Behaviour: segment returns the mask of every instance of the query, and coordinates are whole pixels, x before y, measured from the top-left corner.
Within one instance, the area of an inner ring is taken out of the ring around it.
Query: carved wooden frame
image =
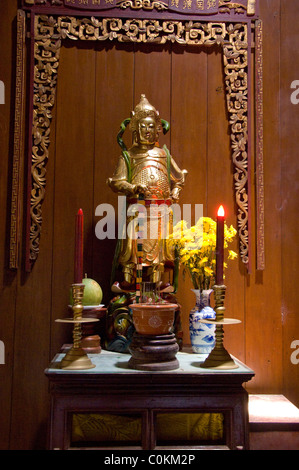
[[[10,219],[10,268],[14,268],[18,267],[20,238],[19,234],[20,224],[20,187],[22,164],[22,156],[24,149],[24,143],[23,130],[24,124],[23,120],[24,110],[25,61],[25,35],[26,31],[25,22],[25,12],[20,9],[17,13],[17,31],[16,64],[16,81],[15,104],[14,129],[14,145],[13,152],[12,183],[11,210]]]
[[[168,5],[162,2],[146,0],[136,0],[121,2],[117,15],[113,9],[113,18],[104,14],[99,17],[69,8],[59,9],[64,2],[50,0],[23,0],[24,5],[42,5],[37,9],[31,11],[31,76],[32,84],[30,94],[28,155],[30,172],[29,183],[29,199],[27,205],[27,237],[26,270],[30,271],[38,256],[42,222],[42,204],[45,196],[46,174],[46,165],[50,140],[51,112],[54,104],[61,45],[64,39],[78,40],[156,43],[162,44],[171,41],[182,45],[209,46],[216,44],[222,47],[227,108],[231,133],[231,148],[234,171],[235,198],[237,206],[237,218],[240,256],[250,272],[250,220],[251,128],[250,105],[251,87],[250,54],[252,46],[251,32],[255,30],[256,64],[256,149],[257,191],[257,269],[264,269],[263,151],[262,98],[262,25],[260,20],[256,20],[255,10],[256,0],[241,0],[237,3],[226,0],[219,0],[220,16],[177,15],[165,13]],[[11,238],[11,267],[17,267],[17,260],[13,238]],[[207,4],[215,6],[216,0],[201,0]],[[124,15],[125,9],[130,9],[130,14]],[[55,8],[48,5],[51,1],[51,5],[60,5]],[[72,0],[73,4],[83,0]],[[154,12],[152,18],[148,12]],[[228,19],[224,16],[229,13]]]

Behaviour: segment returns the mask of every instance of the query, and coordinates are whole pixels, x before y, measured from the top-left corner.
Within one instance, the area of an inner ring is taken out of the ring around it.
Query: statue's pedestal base
[[[132,355],[132,356],[128,363],[129,368],[134,369],[148,371],[160,371],[173,370],[179,368],[179,363],[176,357],[177,352],[180,350],[174,334],[156,335],[142,335],[135,332],[131,343],[129,349]]]
[[[100,337],[99,335],[90,335],[92,336],[87,336],[82,338],[81,343],[81,348],[87,353],[95,354],[99,354],[101,352]]]

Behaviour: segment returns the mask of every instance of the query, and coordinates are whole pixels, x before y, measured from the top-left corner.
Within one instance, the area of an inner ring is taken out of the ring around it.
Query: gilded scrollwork
[[[160,1],[140,0],[120,0],[116,5],[123,9],[129,8],[133,10],[141,10],[139,9],[147,10],[151,10],[155,9],[159,11],[167,10],[169,5],[164,2]]]
[[[107,40],[115,40],[120,42],[155,43],[163,44],[169,41],[184,45],[207,46],[218,44],[223,48],[223,54],[227,107],[231,129],[231,144],[234,169],[235,196],[238,209],[238,224],[241,256],[243,263],[248,263],[248,156],[247,152],[248,138],[247,105],[248,96],[247,73],[247,23],[180,21],[153,19],[90,18],[63,16],[56,17],[41,15],[35,19],[35,46],[33,138],[31,212],[30,254],[31,262],[37,258],[42,220],[42,203],[44,196],[46,179],[45,166],[48,156],[48,151],[52,108],[54,104],[61,39],[102,41]]]
[[[108,4],[115,5],[119,8],[123,9],[148,11],[152,10],[163,11],[170,9],[191,10],[199,12],[229,14],[233,12],[234,14],[251,16],[255,15],[256,9],[256,0],[170,0],[166,3],[161,0],[23,0],[24,6],[41,6],[52,7],[57,11],[57,7],[61,7],[97,10],[105,9]]]
[[[10,235],[10,248],[9,265],[11,269],[18,268],[19,260],[19,235],[20,213],[20,187],[23,149],[23,124],[25,101],[24,95],[25,77],[25,35],[26,31],[25,24],[25,14],[22,10],[18,10],[17,17],[17,40],[16,63],[16,78],[15,105],[14,128],[14,142],[13,157],[12,180],[11,216]]]
[[[243,13],[245,12],[247,7],[241,3],[237,2],[233,2],[230,0],[219,0],[219,11],[222,13],[229,13],[232,9],[235,10],[236,13]]]
[[[262,53],[263,31],[262,20],[257,20],[255,25],[256,35],[256,188],[257,198],[256,211],[257,215],[256,222],[257,227],[256,232],[257,253],[256,266],[258,270],[265,270],[265,258],[264,221],[264,178],[263,155],[263,57]]]
[[[231,136],[232,158],[234,166],[234,176],[236,203],[238,208],[238,216],[237,214],[239,232],[240,250],[242,260],[246,265],[249,260],[248,223],[248,154],[247,150],[248,142],[248,119],[247,114],[248,106],[247,102],[248,98],[247,65],[247,25],[235,24],[228,27],[230,38],[229,44],[225,44],[223,48],[223,53],[226,91],[227,107],[229,115],[229,121],[231,125]]]
[[[32,180],[30,214],[31,218],[30,233],[30,261],[35,261],[39,252],[39,245],[42,222],[42,205],[45,195],[46,173],[46,164],[48,157],[48,151],[50,140],[50,128],[52,116],[52,109],[54,105],[61,40],[59,36],[53,34],[53,28],[56,23],[53,17],[41,16],[39,20],[40,26],[38,29],[36,23],[36,38],[34,46],[34,56],[35,60],[34,71],[33,119],[32,137],[33,141],[32,150],[32,161],[31,170]]]

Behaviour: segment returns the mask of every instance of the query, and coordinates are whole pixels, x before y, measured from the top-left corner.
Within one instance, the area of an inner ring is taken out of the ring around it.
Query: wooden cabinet
[[[208,445],[232,449],[248,449],[248,395],[242,384],[250,380],[254,375],[253,371],[236,359],[239,368],[227,371],[200,368],[203,356],[179,352],[177,356],[180,366],[177,370],[161,372],[145,372],[128,369],[127,364],[130,356],[106,351],[90,356],[96,367],[85,371],[68,371],[60,369],[59,363],[64,354],[58,354],[45,372],[50,382],[51,408],[49,427],[49,449],[67,449],[78,446],[72,440],[73,416],[81,413],[114,415],[140,418],[141,433],[139,442],[124,442],[115,444],[114,448],[156,449],[167,448],[200,448]],[[200,413],[220,413],[223,417],[223,437],[221,442],[186,442],[164,442],[159,440],[157,423],[161,416],[180,416],[188,414],[193,415]],[[106,442],[96,442],[96,448],[112,448],[113,443],[108,447]]]

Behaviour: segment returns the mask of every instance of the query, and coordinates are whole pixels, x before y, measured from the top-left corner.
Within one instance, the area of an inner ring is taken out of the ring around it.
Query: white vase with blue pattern
[[[216,312],[210,307],[210,296],[213,291],[212,289],[206,290],[192,289],[196,297],[196,305],[191,311],[189,317],[189,328],[191,344],[193,352],[201,354],[209,354],[215,346],[215,325],[213,324],[201,323],[200,320],[205,319],[216,319]]]

